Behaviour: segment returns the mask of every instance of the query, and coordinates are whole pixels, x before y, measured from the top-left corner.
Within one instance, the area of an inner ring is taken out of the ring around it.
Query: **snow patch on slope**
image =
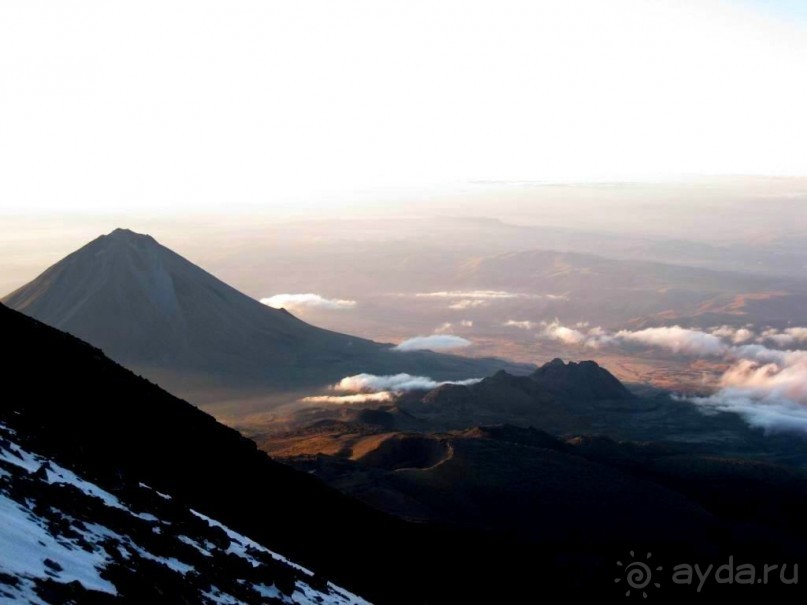
[[[125,597],[125,589],[116,584],[118,575],[109,572],[126,563],[126,573],[139,573],[138,566],[149,562],[179,576],[182,585],[199,585],[198,602],[234,605],[271,597],[289,605],[369,605],[366,601],[328,582],[316,589],[313,573],[209,517],[176,505],[170,495],[160,493],[142,483],[135,489],[148,490],[175,515],[185,515],[182,531],[190,531],[188,521],[196,520],[198,537],[174,533],[173,522],[159,517],[159,506],[151,512],[137,512],[115,495],[51,460],[18,445],[14,431],[0,423],[0,602],[46,603],[42,586],[65,587],[75,581],[85,590]],[[220,562],[229,569],[227,557],[232,555],[245,560],[254,571],[249,575],[270,581],[260,582],[231,578],[229,590],[206,583],[199,559],[214,565]],[[297,577],[283,588],[271,583],[272,571],[262,572],[270,559],[279,563]],[[199,527],[221,535],[226,547],[215,544],[217,537],[205,538]],[[144,540],[144,531],[159,536],[161,541]],[[78,515],[95,514],[99,519],[77,518],[71,511]],[[171,549],[171,555],[158,551]]]

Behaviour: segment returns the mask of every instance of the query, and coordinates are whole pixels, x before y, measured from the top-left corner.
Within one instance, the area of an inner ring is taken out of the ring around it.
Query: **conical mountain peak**
[[[158,241],[150,235],[136,232],[126,228],[118,228],[105,235],[99,237],[84,248],[103,249],[115,249],[119,251],[125,251],[153,249],[161,249],[167,252],[170,250],[160,245]]]
[[[156,243],[156,240],[151,236],[147,234],[142,234],[127,228],[117,228],[108,234],[102,237],[105,239],[112,241],[147,241]]]
[[[138,366],[142,364],[173,367],[190,367],[199,372],[225,369],[237,362],[237,342],[244,348],[271,349],[255,343],[251,333],[259,331],[272,336],[285,335],[281,342],[288,342],[288,332],[295,332],[303,341],[314,329],[288,314],[272,309],[237,291],[186,259],[158,243],[153,237],[126,229],[118,229],[97,238],[54,265],[33,281],[5,298],[5,304],[96,345],[121,362]]]

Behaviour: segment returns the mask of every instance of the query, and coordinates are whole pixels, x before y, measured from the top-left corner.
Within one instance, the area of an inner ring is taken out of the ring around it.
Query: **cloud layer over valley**
[[[482,378],[475,378],[457,381],[436,381],[426,376],[416,376],[404,373],[392,375],[376,375],[364,373],[346,377],[330,387],[331,391],[338,394],[304,397],[301,401],[305,403],[355,404],[359,403],[386,402],[392,401],[396,395],[409,391],[424,390],[430,390],[445,384],[470,385],[480,382]]]
[[[703,330],[674,326],[610,332],[600,327],[590,327],[584,323],[566,326],[557,321],[549,322],[535,322],[510,320],[505,325],[535,332],[538,338],[558,342],[566,345],[597,349],[605,347],[617,347],[629,350],[640,348],[661,350],[673,355],[697,359],[704,358],[723,360],[729,365],[720,378],[715,392],[708,396],[682,397],[700,405],[706,413],[712,410],[727,411],[739,414],[752,426],[769,431],[796,431],[807,432],[807,351],[799,349],[783,349],[807,342],[807,328],[795,327],[779,330],[769,328],[757,330],[750,326],[740,327],[720,326]]]
[[[458,336],[447,334],[435,334],[427,336],[419,336],[408,339],[395,346],[394,350],[402,352],[406,352],[426,350],[449,350],[467,347],[471,345],[471,341]]]
[[[330,299],[314,293],[302,293],[296,294],[284,293],[261,299],[260,302],[268,306],[278,309],[296,309],[303,308],[333,310],[345,310],[354,308],[357,304],[356,300],[334,299]]]

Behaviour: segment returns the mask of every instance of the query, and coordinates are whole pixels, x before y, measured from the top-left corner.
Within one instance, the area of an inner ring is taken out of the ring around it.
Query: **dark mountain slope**
[[[483,555],[492,546],[481,536],[407,525],[368,508],[322,484],[318,479],[273,461],[248,440],[201,411],[115,364],[92,346],[0,305],[0,330],[4,352],[3,380],[5,392],[0,405],[0,421],[17,432],[21,445],[56,460],[111,491],[142,482],[215,519],[372,600],[385,603],[463,602],[464,591],[499,591],[499,579],[515,573],[513,591],[528,574],[515,555],[491,563]],[[461,580],[468,569],[487,569],[484,580],[474,587],[462,586]]]
[[[522,602],[537,592],[577,597],[615,595],[613,562],[632,548],[648,549],[676,559],[711,556],[790,557],[804,549],[804,479],[766,467],[755,473],[755,483],[741,467],[730,473],[722,463],[707,467],[693,483],[692,460],[662,459],[658,471],[637,458],[634,448],[595,441],[561,445],[549,436],[517,432],[460,434],[445,443],[434,437],[400,437],[360,456],[368,464],[361,473],[378,472],[415,487],[414,496],[444,510],[453,502],[468,504],[456,520],[507,519],[504,533],[497,521],[485,530],[408,523],[388,517],[326,487],[314,477],[274,462],[247,440],[200,411],[108,360],[99,350],[0,305],[0,329],[3,335],[5,392],[0,404],[0,423],[14,431],[14,441],[26,450],[51,459],[127,503],[141,482],[172,496],[177,505],[199,511],[372,601],[412,605]],[[537,517],[554,534],[523,532],[519,520]],[[718,486],[707,499],[702,496],[708,486]],[[725,506],[733,501],[738,518]],[[206,530],[189,528],[193,535]]]
[[[39,451],[85,467],[102,478],[115,483],[119,475],[129,476],[190,502],[201,511],[247,532],[278,548],[292,551],[309,564],[322,564],[322,543],[345,540],[349,549],[350,525],[382,528],[386,522],[323,486],[317,481],[270,460],[249,441],[196,408],[176,398],[110,361],[99,350],[0,305],[0,315],[5,353],[4,386],[16,395],[4,397],[0,417],[30,439]],[[327,510],[321,515],[301,515],[304,506],[317,502]]]
[[[0,600],[4,603],[56,604],[95,603],[189,603],[205,605],[264,603],[291,605],[366,605],[366,601],[344,591],[246,537],[176,501],[170,494],[158,493],[144,483],[117,485],[113,494],[33,450],[20,447],[17,433],[0,422]]]

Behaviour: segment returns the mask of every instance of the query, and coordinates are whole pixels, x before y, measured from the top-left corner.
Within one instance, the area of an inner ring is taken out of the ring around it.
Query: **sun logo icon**
[[[647,553],[644,561],[636,559],[634,551],[630,551],[631,561],[624,565],[622,561],[617,561],[617,565],[623,569],[623,576],[615,578],[615,583],[626,582],[628,589],[625,594],[626,597],[630,597],[633,591],[640,592],[645,599],[648,595],[646,590],[651,584],[656,588],[660,588],[660,584],[656,582],[652,582],[653,571],[661,571],[664,567],[658,566],[652,569],[649,562],[653,553]]]

